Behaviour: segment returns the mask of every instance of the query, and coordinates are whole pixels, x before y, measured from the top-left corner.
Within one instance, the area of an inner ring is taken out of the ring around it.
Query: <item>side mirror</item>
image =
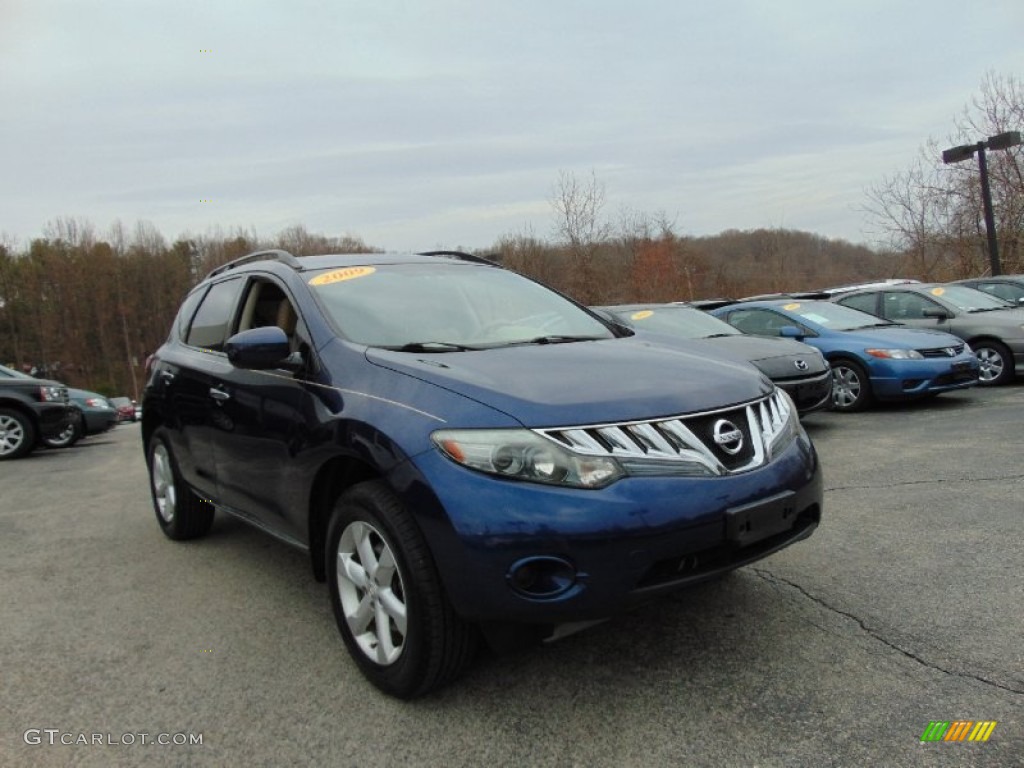
[[[944,320],[949,319],[953,316],[946,310],[941,308],[927,308],[922,311],[922,316],[926,318],[934,318],[937,320]]]
[[[259,370],[282,367],[291,352],[288,337],[280,327],[268,326],[243,331],[230,337],[224,345],[224,349],[231,364],[238,368]]]
[[[787,325],[788,326],[782,326],[779,330],[779,336],[785,338],[790,338],[801,341],[807,336],[799,327]]]

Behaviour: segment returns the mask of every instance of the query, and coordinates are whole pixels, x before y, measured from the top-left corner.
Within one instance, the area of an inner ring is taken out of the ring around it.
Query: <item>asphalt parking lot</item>
[[[222,515],[204,540],[179,545],[163,538],[153,517],[137,425],[125,425],[63,451],[40,451],[26,459],[0,464],[0,589],[3,607],[0,692],[0,765],[289,765],[400,766],[1024,766],[1024,381],[1013,386],[948,394],[928,403],[881,408],[862,414],[815,414],[804,422],[822,454],[827,492],[824,523],[810,539],[719,582],[701,586],[557,643],[510,656],[482,658],[467,677],[432,697],[409,703],[388,699],[363,680],[346,654],[330,613],[326,588],[312,580],[305,555]],[[920,742],[930,721],[996,721],[988,742]]]

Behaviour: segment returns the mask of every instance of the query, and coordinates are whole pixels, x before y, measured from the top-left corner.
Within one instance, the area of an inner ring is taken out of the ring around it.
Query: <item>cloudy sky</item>
[[[856,0],[719,0],[714,3],[660,0],[474,0],[288,0],[0,0],[0,234],[24,244],[58,216],[87,218],[102,231],[114,221],[150,221],[168,237],[241,226],[267,236],[295,223],[328,235],[352,234],[382,248],[487,247],[504,234],[553,235],[552,192],[560,173],[596,177],[606,190],[605,214],[613,220],[624,210],[668,214],[681,234],[704,235],[730,228],[785,227],[866,243],[874,238],[863,211],[865,188],[906,167],[930,136],[942,141],[987,74],[1024,76],[1024,3],[1019,0]]]

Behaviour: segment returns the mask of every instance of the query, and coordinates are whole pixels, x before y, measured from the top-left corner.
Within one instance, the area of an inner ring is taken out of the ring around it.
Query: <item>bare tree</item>
[[[946,166],[941,163],[941,146],[972,144],[998,133],[1024,129],[1024,85],[1016,78],[989,74],[983,82],[979,93],[953,122],[953,131],[941,145],[931,138],[909,168],[869,188],[866,210],[886,244],[904,255],[907,274],[926,279],[941,279],[981,273],[987,268],[987,246],[977,163],[965,162]],[[987,155],[997,235],[1005,267],[1010,271],[1024,270],[1024,148],[1019,146]]]
[[[571,264],[569,289],[577,299],[585,303],[596,301],[598,293],[597,278],[595,272],[595,258],[599,247],[608,237],[611,230],[608,224],[601,219],[605,201],[605,189],[592,171],[589,180],[583,182],[570,172],[562,171],[553,189],[551,204],[554,210],[556,232],[568,251]]]

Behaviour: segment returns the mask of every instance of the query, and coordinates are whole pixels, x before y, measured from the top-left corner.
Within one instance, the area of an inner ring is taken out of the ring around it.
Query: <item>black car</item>
[[[826,408],[831,404],[833,376],[829,364],[818,350],[794,339],[761,337],[745,334],[727,323],[694,307],[679,303],[663,304],[636,304],[607,306],[594,308],[641,334],[655,336],[663,343],[669,340],[685,340],[702,344],[717,354],[752,363],[791,397],[802,415]]]
[[[27,455],[39,444],[48,439],[58,438],[68,425],[69,415],[67,388],[58,382],[30,377],[0,365],[0,460],[16,459]]]

